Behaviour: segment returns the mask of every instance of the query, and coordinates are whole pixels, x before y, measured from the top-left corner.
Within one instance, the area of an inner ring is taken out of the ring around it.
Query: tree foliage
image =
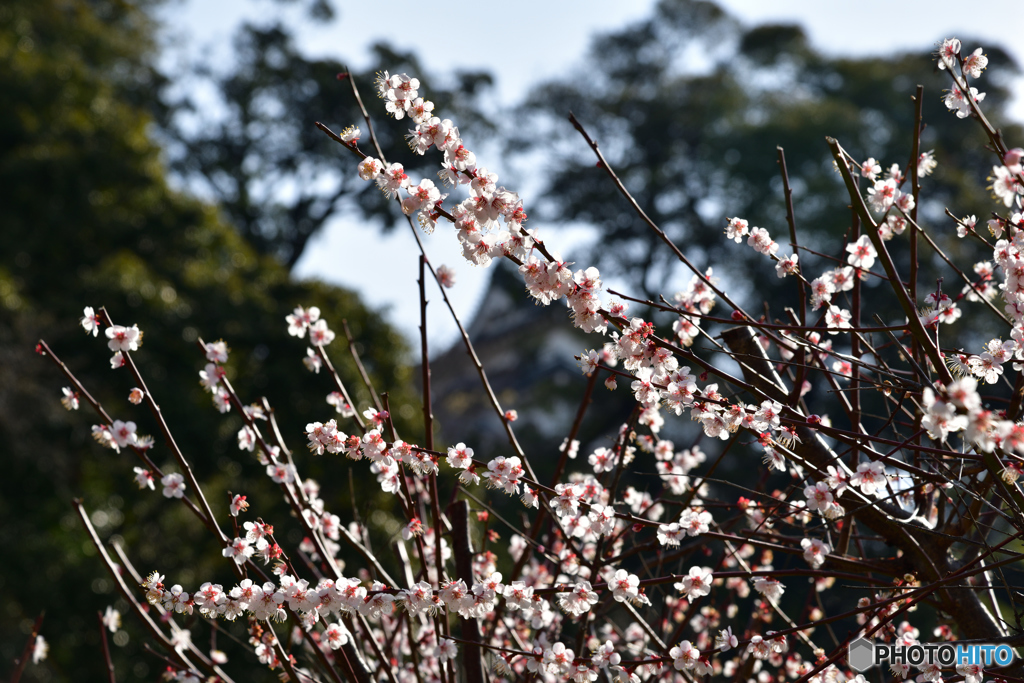
[[[409,422],[405,342],[351,292],[321,284],[294,282],[278,260],[259,252],[219,216],[217,208],[171,190],[150,132],[164,78],[153,66],[152,22],[137,4],[115,0],[20,0],[0,5],[0,91],[6,104],[0,111],[0,183],[3,201],[0,249],[0,437],[4,445],[4,476],[0,478],[0,541],[9,551],[1,577],[0,659],[11,663],[26,639],[25,625],[46,609],[43,633],[52,645],[48,665],[31,669],[25,677],[93,680],[103,663],[94,657],[99,634],[90,615],[114,602],[110,582],[81,551],[86,538],[68,503],[76,495],[102,514],[99,526],[104,535],[115,530],[141,550],[135,558],[141,572],[170,549],[183,550],[175,570],[196,571],[188,563],[208,549],[195,522],[161,506],[160,492],[138,491],[128,476],[132,464],[82,437],[96,419],[85,410],[69,414],[59,405],[61,377],[32,350],[42,335],[88,387],[108,386],[95,394],[114,417],[139,422],[140,431],[158,438],[152,457],[162,467],[173,462],[154,423],[142,408],[125,401],[133,383],[123,370],[109,371],[105,339],[84,341],[74,323],[84,305],[105,305],[116,322],[139,325],[146,332],[139,363],[179,442],[203,480],[269,501],[284,518],[288,513],[254,459],[238,458],[235,437],[242,420],[217,414],[197,382],[204,361],[195,339],[231,338],[231,374],[246,401],[270,396],[287,440],[297,446],[306,417],[334,410],[322,400],[333,388],[325,376],[310,376],[300,363],[304,344],[286,334],[284,317],[296,305],[318,305],[333,322],[346,318],[364,344],[363,357],[379,384],[397,387],[390,398],[400,425]],[[114,649],[118,669],[148,679],[162,667],[131,642]],[[227,500],[213,499],[217,515],[226,516]],[[360,383],[345,367],[340,369],[353,389]]]
[[[776,144],[785,149],[801,241],[816,250],[835,255],[851,221],[843,187],[824,142],[826,136],[837,137],[855,155],[907,168],[915,113],[913,97],[917,83],[924,85],[922,151],[934,149],[939,165],[921,210],[922,221],[955,234],[955,225],[942,215],[945,206],[974,210],[986,191],[977,185],[991,167],[981,132],[960,125],[940,100],[949,83],[929,55],[917,52],[865,58],[830,58],[813,49],[801,28],[789,25],[745,26],[713,3],[696,0],[662,0],[649,19],[595,38],[582,72],[537,87],[523,107],[538,123],[520,127],[528,131],[545,122],[564,135],[564,142],[555,149],[547,195],[551,208],[546,218],[584,222],[596,226],[599,234],[586,258],[626,279],[649,295],[661,292],[677,266],[673,256],[610,186],[565,118],[571,110],[602,145],[626,186],[651,218],[678,244],[686,246],[699,262],[710,263],[707,252],[720,244],[726,216],[742,216],[770,230],[780,242],[789,242]],[[986,113],[1013,138],[1021,129],[1006,122],[1007,81],[986,79]],[[1003,50],[987,44],[992,74],[1016,74],[1016,66]],[[731,274],[743,281],[755,262],[742,259]],[[765,268],[757,276],[758,287],[772,287],[778,280]],[[550,137],[533,135],[514,146],[537,151],[533,141]]]
[[[280,23],[268,25],[245,24],[239,28],[234,40],[233,64],[221,71],[201,64],[184,80],[211,85],[223,110],[218,116],[209,114],[215,107],[190,95],[175,103],[165,129],[171,140],[172,168],[189,184],[214,198],[230,222],[260,253],[275,256],[290,269],[300,258],[310,239],[344,206],[389,228],[400,213],[376,191],[340,167],[337,149],[315,125],[318,121],[333,126],[361,125],[364,145],[370,150],[369,134],[348,82],[339,82],[339,74],[349,74],[346,65],[334,59],[308,57],[300,50],[288,28]],[[493,125],[479,112],[478,99],[491,83],[491,77],[483,72],[456,73],[451,88],[439,88],[429,79],[437,106],[448,116],[456,116],[472,129],[489,130]],[[378,43],[373,50],[373,63],[424,73],[415,56]],[[384,149],[399,150],[409,122],[376,117],[376,131]],[[409,169],[434,174],[422,158],[410,152],[388,160],[402,162]],[[353,74],[365,95],[373,99],[371,85],[382,66]]]

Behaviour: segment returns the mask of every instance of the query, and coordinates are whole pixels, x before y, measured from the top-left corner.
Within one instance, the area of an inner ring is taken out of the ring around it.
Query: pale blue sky
[[[317,26],[303,20],[299,8],[283,8],[266,0],[171,0],[162,11],[167,23],[168,60],[205,54],[215,61],[226,57],[233,28],[244,19],[260,22],[282,15],[301,27],[299,43],[308,53],[351,59],[356,67],[366,67],[369,45],[384,39],[398,49],[415,51],[431,72],[442,74],[456,68],[486,69],[496,75],[498,104],[512,105],[536,83],[563,74],[581,64],[591,36],[646,17],[655,3],[651,0],[554,0],[518,0],[514,4],[456,0],[437,3],[407,0],[384,2],[335,2],[341,16],[333,23]],[[720,4],[748,25],[782,21],[803,24],[814,45],[827,54],[851,56],[930,48],[939,38],[956,35],[1003,45],[1024,66],[1024,42],[996,29],[1024,27],[1024,0],[987,0],[976,5],[984,10],[966,13],[962,0],[916,0],[897,3],[887,0],[861,0],[855,3],[830,0],[721,0]],[[310,245],[296,272],[301,276],[318,278],[357,289],[370,305],[390,307],[389,319],[408,336],[417,335],[418,313],[415,285],[416,246],[405,229],[383,239],[375,229],[339,217]],[[449,292],[461,317],[468,321],[479,304],[487,281],[487,271],[466,264],[451,232],[440,229],[424,240],[433,263],[454,266],[458,284]],[[456,329],[437,305],[429,322],[433,348],[442,348],[456,339]],[[562,257],[572,261],[572,245],[587,237],[583,231],[556,234]],[[1024,121],[1024,83],[1018,79],[1013,113]],[[496,158],[479,161],[490,169],[502,174],[502,161]]]

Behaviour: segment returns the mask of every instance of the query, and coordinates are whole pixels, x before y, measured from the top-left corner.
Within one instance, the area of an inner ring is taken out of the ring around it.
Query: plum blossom
[[[749,225],[747,221],[741,218],[730,218],[726,230],[726,234],[727,238],[732,240],[738,244],[741,243],[743,237],[747,236],[749,233]]]
[[[681,581],[674,584],[675,588],[685,595],[688,600],[692,601],[699,597],[709,595],[711,590],[712,574],[711,569],[694,566],[690,568],[689,572]]]
[[[859,487],[862,493],[867,496],[872,496],[881,493],[886,481],[884,463],[877,462],[863,462],[858,465],[857,469],[850,478],[850,486]]]
[[[42,635],[37,635],[33,643],[31,656],[33,664],[35,665],[47,659],[49,649],[49,645]]]
[[[152,474],[149,470],[139,467],[134,467],[133,470],[135,474],[134,479],[140,490],[147,488],[151,490],[155,490],[154,478]]]
[[[941,44],[938,51],[938,69],[943,70],[948,69],[952,70],[957,63],[957,58],[961,49],[961,41],[955,38],[950,39],[945,39]]]
[[[769,577],[759,576],[753,580],[754,587],[756,591],[770,600],[776,601],[781,597],[786,587],[779,581]]]
[[[988,60],[987,56],[983,54],[983,48],[979,47],[972,53],[963,59],[962,70],[964,74],[973,78],[979,78],[988,64]]]
[[[171,473],[162,477],[161,482],[163,486],[163,496],[169,498],[182,498],[185,490],[184,477],[179,473]]]
[[[207,360],[213,363],[222,364],[227,362],[228,358],[229,350],[226,344],[222,339],[217,341],[205,344],[205,353]]]
[[[289,335],[301,338],[305,336],[307,329],[320,318],[320,309],[315,306],[310,307],[307,309],[300,306],[295,308],[292,314],[286,315],[286,321],[288,324],[288,331]]]
[[[866,270],[869,270],[874,264],[877,254],[867,235],[861,235],[856,242],[847,245],[846,250],[849,254],[847,261],[849,265]]]
[[[738,638],[733,634],[731,626],[721,631],[716,635],[715,644],[715,648],[720,651],[723,652],[738,646]]]
[[[329,329],[325,320],[321,319],[313,323],[309,328],[310,342],[317,346],[326,346],[330,344],[336,336],[334,332]]]
[[[641,602],[646,602],[648,599],[639,592],[639,576],[632,574],[623,569],[618,569],[608,584],[612,588],[613,598],[619,602],[628,602],[632,603]]]
[[[472,448],[467,447],[464,443],[460,442],[453,447],[449,447],[446,459],[449,465],[456,469],[466,469],[471,467],[474,453]]]
[[[63,397],[60,399],[63,406],[70,411],[79,409],[79,396],[78,392],[74,391],[69,387],[63,387],[62,389]]]
[[[829,329],[829,334],[836,335],[842,330],[851,328],[850,321],[852,317],[851,313],[845,309],[842,309],[832,304],[829,308],[826,314],[826,324]]]
[[[673,667],[678,671],[690,670],[695,667],[700,657],[700,651],[693,647],[690,641],[682,641],[678,646],[674,647],[670,650],[669,655],[673,660]]]
[[[774,255],[778,249],[778,245],[770,236],[766,229],[755,227],[748,238],[748,245],[754,248],[759,253],[767,255]]]
[[[558,594],[558,603],[562,610],[573,617],[577,617],[590,610],[591,607],[598,602],[599,597],[597,593],[593,591],[590,582],[586,580],[578,580],[571,592]]]
[[[438,280],[442,286],[449,289],[454,286],[456,279],[455,271],[451,268],[445,265],[441,265],[436,270]]]
[[[776,271],[777,277],[782,278],[786,277],[788,275],[793,275],[799,271],[798,262],[799,258],[798,254],[792,254],[791,256],[780,259],[776,265]]]
[[[142,333],[136,325],[130,327],[126,327],[118,325],[114,325],[107,328],[105,332],[108,339],[108,348],[112,351],[117,352],[136,351],[141,343],[142,339]]]
[[[86,306],[83,310],[83,315],[80,320],[80,324],[87,334],[91,334],[96,338],[102,325],[102,321],[91,306]]]
[[[801,542],[801,546],[804,550],[804,558],[812,568],[818,569],[824,564],[826,557],[831,551],[831,546],[818,539],[803,538]]]
[[[966,95],[960,84],[955,84],[953,88],[948,91],[944,99],[944,103],[950,111],[954,111],[958,118],[966,118],[972,115],[972,110],[970,102],[979,103],[985,99],[986,93],[980,92],[974,87],[969,87]]]

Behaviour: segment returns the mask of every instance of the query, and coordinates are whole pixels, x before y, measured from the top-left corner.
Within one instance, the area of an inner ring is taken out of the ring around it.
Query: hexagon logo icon
[[[851,668],[859,672],[862,672],[870,668],[875,664],[874,657],[874,642],[863,638],[858,638],[850,643],[848,647],[848,663]]]

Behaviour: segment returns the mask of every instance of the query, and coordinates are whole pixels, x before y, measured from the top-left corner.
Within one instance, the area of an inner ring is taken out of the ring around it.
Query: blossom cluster
[[[189,591],[154,572],[141,583],[146,599],[171,623],[171,645],[181,653],[190,647],[196,617],[246,622],[253,651],[262,664],[313,678],[285,648],[305,648],[325,666],[363,667],[366,679],[443,680],[482,657],[492,663],[496,681],[529,676],[549,682],[692,680],[706,675],[745,680],[863,681],[813,640],[817,623],[834,618],[816,594],[836,586],[837,574],[882,586],[859,595],[853,616],[864,636],[917,643],[919,629],[894,619],[926,596],[952,612],[941,591],[924,592],[914,571],[949,576],[972,565],[917,564],[916,535],[942,527],[942,538],[962,536],[961,503],[984,504],[984,490],[998,490],[997,514],[1021,495],[1014,482],[1024,469],[1024,426],[1010,408],[998,410],[978,391],[1024,369],[1024,235],[1020,212],[992,218],[993,259],[977,263],[960,294],[935,290],[904,306],[909,318],[881,328],[893,341],[865,352],[873,331],[862,328],[863,283],[874,279],[906,292],[875,264],[891,269],[886,244],[918,229],[919,182],[938,167],[932,152],[921,152],[911,170],[834,155],[863,220],[828,269],[808,281],[813,258],[782,255],[770,232],[736,216],[727,220],[726,238],[773,259],[778,277],[792,277],[811,305],[798,326],[752,318],[728,298],[711,268],[694,272],[686,287],[648,317],[672,318],[670,335],[620,302],[602,297],[604,284],[597,267],[574,268],[525,228],[524,202],[478,162],[451,120],[440,118],[415,77],[383,73],[377,85],[388,112],[415,125],[407,137],[415,153],[441,152],[444,185],[464,187],[468,196],[446,211],[447,196],[429,178],[413,183],[401,165],[365,156],[357,172],[393,197],[429,231],[448,218],[468,262],[484,267],[497,257],[515,262],[527,292],[541,305],[564,301],[576,328],[601,338],[577,358],[583,374],[615,391],[621,379],[635,403],[633,415],[590,444],[573,429],[557,451],[559,475],[548,486],[538,480],[527,453],[510,437],[511,452],[459,442],[437,451],[401,439],[384,405],[358,410],[331,364],[326,349],[336,337],[316,306],[297,307],[286,318],[288,334],[309,341],[303,364],[334,377],[336,389],[326,396],[335,418],[305,424],[306,453],[291,455],[277,429],[260,430],[271,414],[265,404],[244,405],[233,391],[227,342],[205,343],[200,382],[218,410],[243,421],[236,441],[279,487],[303,535],[296,554],[288,555],[253,499],[233,492],[227,509],[234,532],[220,535],[221,554],[236,577],[234,585],[208,581]],[[395,580],[370,548],[368,528],[329,512],[317,481],[299,476],[303,457],[364,462],[394,503],[385,531],[403,574]],[[146,461],[134,470],[137,485],[181,501],[207,522],[202,491],[176,473],[160,473],[146,458],[154,440],[138,435],[135,421],[115,420],[93,427],[95,440],[114,450],[133,449]],[[937,325],[956,323],[968,303],[981,303],[1009,323],[1008,339],[990,339],[977,354],[940,348]],[[157,409],[132,361],[143,334],[87,307],[80,324],[95,337],[104,326],[114,367],[129,366],[137,381],[128,403]],[[946,104],[965,119],[984,98],[966,80],[979,77],[988,62],[980,49],[965,57],[954,39],[941,47],[939,68],[957,73]],[[714,471],[732,447],[758,449],[760,488],[722,495],[737,483]],[[1001,150],[992,190],[1005,208],[1020,208],[1023,149]],[[811,376],[826,383],[851,420],[845,429],[808,410],[816,391]],[[892,577],[862,550],[865,529],[904,551]],[[520,497],[528,524],[494,509],[481,487]],[[735,350],[708,326],[728,321],[749,331],[755,349]],[[685,446],[667,438],[666,416],[687,414],[700,438]],[[858,398],[877,388],[890,420],[877,433]],[[741,365],[743,380],[697,354],[701,337]],[[467,648],[451,625],[471,621],[484,648]],[[61,404],[74,411],[89,394],[77,383],[62,390]],[[342,542],[368,563],[343,574]],[[518,415],[492,402],[508,435]],[[358,153],[359,129],[348,128],[339,139]],[[959,236],[975,235],[976,217],[958,220]],[[438,482],[453,486],[451,507],[442,508]],[[272,623],[293,622],[290,638],[274,636]],[[923,664],[920,680],[941,680],[942,670]],[[722,300],[734,308],[726,319],[710,315]],[[983,673],[966,665],[956,671],[972,683]],[[766,628],[777,617],[796,627],[781,632]],[[439,267],[438,284],[451,287],[453,272]],[[471,500],[480,532],[468,534]],[[167,678],[199,680],[184,668]],[[562,472],[571,459],[584,471]]]

